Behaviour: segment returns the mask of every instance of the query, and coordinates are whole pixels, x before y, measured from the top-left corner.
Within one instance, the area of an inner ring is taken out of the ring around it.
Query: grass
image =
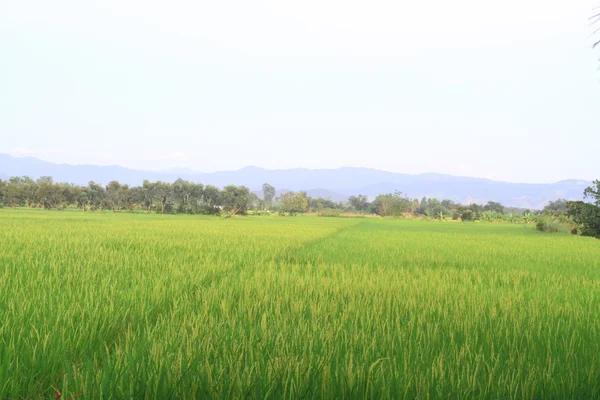
[[[119,399],[142,398],[475,398],[600,398],[600,240],[567,235],[543,233],[518,225],[307,217],[242,217],[232,218],[0,210],[0,399],[45,398]]]

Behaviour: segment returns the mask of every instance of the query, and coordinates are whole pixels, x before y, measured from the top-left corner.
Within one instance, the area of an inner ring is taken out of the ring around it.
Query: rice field
[[[462,399],[600,399],[600,240],[569,235],[541,233],[521,225],[311,217],[242,217],[230,218],[18,210],[0,210],[0,399],[59,399],[327,398]]]

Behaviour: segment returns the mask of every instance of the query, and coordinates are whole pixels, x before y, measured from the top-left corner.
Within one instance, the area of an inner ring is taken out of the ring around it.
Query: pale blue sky
[[[588,179],[600,178],[600,51],[592,51],[588,18],[594,13],[595,1],[531,0],[482,1],[478,0],[385,1],[311,0],[299,2],[275,1],[19,1],[0,2],[0,152],[66,163],[116,164],[141,169],[182,167],[205,171],[236,169],[250,164],[267,168],[363,166],[408,173],[437,172],[523,182],[551,182],[569,178]]]

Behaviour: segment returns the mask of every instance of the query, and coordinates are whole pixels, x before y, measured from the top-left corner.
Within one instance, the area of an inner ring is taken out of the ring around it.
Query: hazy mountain
[[[151,180],[173,181],[178,178],[219,186],[231,184],[244,185],[255,191],[259,191],[263,183],[267,182],[280,189],[305,190],[313,197],[327,197],[336,201],[345,200],[349,195],[365,194],[372,198],[378,194],[391,192],[398,190],[410,196],[419,198],[424,196],[451,199],[455,201],[484,203],[490,200],[498,201],[508,206],[531,208],[541,208],[547,202],[558,198],[581,199],[583,191],[591,182],[576,180],[569,180],[548,184],[509,183],[478,178],[462,177],[433,173],[415,175],[395,173],[367,168],[346,167],[335,169],[304,169],[268,170],[256,167],[246,167],[236,171],[223,171],[211,173],[202,173],[187,169],[174,169],[159,171],[142,171],[116,166],[73,165],[52,163],[29,157],[21,158],[0,154],[0,177],[19,176],[27,175],[35,179],[41,176],[51,176],[57,181],[62,181],[85,185],[91,180],[104,184],[116,179],[123,183],[138,185],[145,179]]]

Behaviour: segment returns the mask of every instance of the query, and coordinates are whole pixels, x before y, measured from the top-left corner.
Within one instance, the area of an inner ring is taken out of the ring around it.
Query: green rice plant
[[[237,217],[226,219],[204,216],[0,210],[0,398],[80,398],[84,399],[159,398],[483,398],[600,398],[600,241],[573,235],[546,235],[518,225],[445,223],[401,219],[296,217]]]

